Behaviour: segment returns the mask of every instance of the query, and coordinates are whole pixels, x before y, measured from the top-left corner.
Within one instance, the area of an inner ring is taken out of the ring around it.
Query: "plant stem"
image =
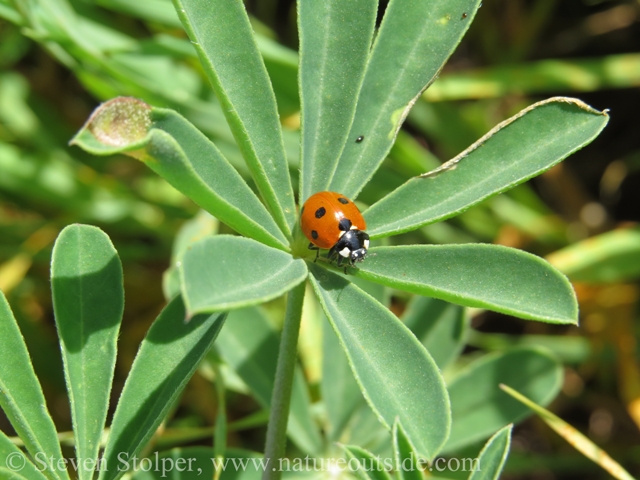
[[[287,436],[286,435],[288,418],[294,374],[297,356],[297,345],[301,319],[303,302],[306,282],[302,283],[291,290],[288,295],[285,319],[279,349],[274,387],[272,395],[271,408],[267,434],[265,450],[266,468],[263,474],[262,480],[279,480],[281,476],[280,466],[280,459],[284,456]]]

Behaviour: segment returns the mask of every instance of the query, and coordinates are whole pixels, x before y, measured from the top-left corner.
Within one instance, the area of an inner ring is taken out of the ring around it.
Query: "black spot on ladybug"
[[[349,203],[349,202],[350,201],[345,198],[341,197],[337,199],[340,203],[345,205]]]
[[[461,17],[461,19],[466,19],[468,15],[467,13],[463,13]]]
[[[311,235],[315,241],[318,237],[318,232],[316,230],[312,230],[311,233]]]
[[[364,140],[364,136],[363,135],[356,137],[356,143],[360,143]]]
[[[351,229],[352,223],[349,219],[345,218],[342,218],[339,222],[339,229],[342,231],[348,231]]]
[[[326,213],[326,209],[324,207],[320,207],[320,208],[316,210],[315,215],[316,218],[318,219],[322,218],[325,214]]]

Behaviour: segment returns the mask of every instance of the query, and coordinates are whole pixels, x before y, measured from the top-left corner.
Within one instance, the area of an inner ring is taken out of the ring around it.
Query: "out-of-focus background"
[[[527,322],[493,313],[475,315],[468,351],[500,349],[518,343],[539,343],[553,350],[566,364],[563,390],[550,408],[635,472],[640,472],[640,381],[638,304],[640,297],[640,95],[640,0],[487,0],[441,75],[412,110],[386,162],[358,200],[368,206],[405,181],[456,155],[495,125],[531,103],[552,96],[576,96],[597,109],[610,109],[611,122],[594,142],[534,181],[487,201],[453,219],[392,239],[398,243],[445,243],[488,242],[517,247],[547,258],[572,279],[582,308],[580,328]],[[123,261],[126,301],[113,396],[118,396],[140,340],[163,305],[162,274],[169,266],[172,241],[179,226],[199,209],[141,164],[128,157],[96,158],[66,144],[100,102],[119,95],[134,96],[152,104],[177,109],[211,138],[244,176],[248,173],[223,116],[169,0],[0,0],[0,289],[7,295],[24,335],[59,432],[72,429],[50,299],[49,264],[53,240],[64,226],[77,221],[99,226],[110,235]],[[297,40],[295,3],[291,0],[248,0],[247,5],[278,101],[292,174],[297,182],[299,110],[297,91]],[[607,475],[534,417],[516,427],[505,479],[607,479]],[[193,378],[173,416],[171,426],[207,427],[213,425],[216,409],[215,393],[202,371]],[[257,450],[263,449],[264,426],[259,424],[230,433],[229,444]],[[231,392],[228,404],[230,421],[261,410],[250,396]],[[401,313],[408,298],[400,296],[393,298],[393,312]],[[0,411],[0,431],[15,434]],[[276,301],[270,306],[276,319],[283,305]]]

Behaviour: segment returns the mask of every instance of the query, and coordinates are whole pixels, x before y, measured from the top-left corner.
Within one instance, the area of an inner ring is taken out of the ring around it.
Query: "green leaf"
[[[241,237],[226,235],[218,235],[198,242],[184,255],[181,270],[182,286],[188,313],[192,314],[241,308],[262,303],[282,295],[306,279],[307,273],[305,262],[279,250],[273,249],[253,240]]]
[[[363,401],[354,412],[340,438],[352,445],[358,445],[372,452],[389,457],[392,455],[392,432],[381,423],[378,416],[367,403]]]
[[[578,320],[578,309],[575,295],[567,279],[543,259],[522,251],[497,245],[481,244],[459,245],[429,245],[378,247],[370,250],[371,255],[353,271],[362,278],[421,295],[430,296],[465,306],[485,308],[527,319],[564,324],[576,324]]]
[[[279,345],[279,338],[275,330],[259,308],[251,307],[230,312],[224,328],[221,332],[216,347],[227,364],[244,380],[259,403],[265,408],[269,408],[271,403]],[[288,425],[288,434],[298,447],[309,454],[318,454],[321,450],[321,439],[311,413],[310,399],[302,372],[297,368],[294,379]]]
[[[465,345],[470,324],[470,320],[465,308],[434,298],[415,296],[409,304],[402,316],[402,321],[416,336],[423,344],[441,370],[458,357]]]
[[[609,118],[606,112],[597,111],[578,100],[564,97],[556,97],[534,104],[498,125],[459,155],[432,172],[412,179],[369,208],[364,214],[368,227],[368,233],[374,238],[389,236],[416,229],[424,225],[448,218],[489,197],[505,191],[547,170],[592,141],[606,125]]]
[[[99,107],[71,142],[95,155],[127,154],[142,161],[176,188],[203,208],[240,233],[282,250],[287,250],[288,242],[264,206],[239,174],[228,162],[213,143],[184,118],[172,110],[152,108],[137,99],[121,97],[105,103]]]
[[[302,164],[300,186],[300,205],[315,192],[327,190],[340,155],[346,141],[355,142],[356,138],[348,138],[349,130],[354,116],[359,93],[370,51],[377,11],[378,0],[326,0],[321,2],[307,1],[298,1],[298,17],[300,40],[300,67],[299,74],[302,110],[301,149]]]
[[[346,353],[355,376],[365,397],[384,425],[390,430],[397,417],[405,426],[408,435],[420,454],[431,459],[435,457],[447,438],[450,425],[448,397],[443,380],[433,359],[410,331],[386,308],[347,280],[315,264],[309,264],[312,274],[311,280],[317,295]]]
[[[48,459],[52,457],[55,462],[64,458],[61,452],[55,426],[46,408],[46,402],[39,382],[36,376],[23,338],[16,321],[3,293],[0,290],[0,338],[2,342],[0,353],[0,405],[15,430],[23,441],[32,458]],[[67,470],[52,468],[46,460],[42,472],[49,480],[69,480]]]
[[[330,440],[337,441],[356,409],[364,400],[350,367],[349,362],[335,333],[327,320],[323,318],[322,341],[322,376],[320,386],[324,405],[327,413],[328,427],[327,434]]]
[[[619,229],[596,236],[571,245],[548,256],[548,261],[574,281],[597,283],[608,283],[629,281],[640,277],[640,227],[625,229]]]
[[[104,455],[105,469],[101,471],[100,480],[115,480],[126,472],[121,459],[130,460],[139,453],[154,433],[213,343],[224,322],[225,314],[199,315],[185,323],[186,313],[181,296],[173,299],[162,312],[149,330],[139,349],[117,405]]]
[[[509,453],[512,429],[513,425],[510,424],[498,431],[489,439],[480,453],[478,459],[478,464],[473,466],[473,470],[469,477],[469,480],[498,480],[503,468]]]
[[[192,244],[205,237],[214,235],[218,231],[219,223],[217,219],[211,216],[208,212],[201,210],[191,219],[185,222],[180,228],[173,243],[170,267],[163,273],[163,292],[166,300],[168,301],[181,292],[181,283],[179,271],[183,255]]]
[[[124,307],[124,292],[122,267],[116,251],[107,235],[96,227],[75,224],[67,227],[59,235],[53,250],[51,273],[54,311],[64,364],[65,377],[70,401],[77,458],[84,459],[78,466],[79,479],[91,480],[98,455],[99,445],[107,414],[116,358],[118,334]]]
[[[399,480],[423,480],[424,478],[421,469],[420,460],[415,450],[400,423],[396,421],[393,427],[393,437],[395,464],[395,469],[398,473]]]
[[[408,112],[417,98],[432,82],[467,30],[479,5],[481,0],[435,0],[416,2],[392,0],[388,6],[374,45],[358,100],[354,121],[329,189],[354,199],[373,175],[390,150],[398,131]],[[363,141],[357,144],[354,139],[364,135]]]
[[[298,56],[297,52],[264,35],[254,32],[257,44],[263,59],[273,87],[281,119],[292,115],[296,115],[300,110],[300,102],[298,86]],[[285,146],[285,151],[288,155],[289,165],[291,168],[293,158],[288,150],[287,143],[287,131],[283,131]],[[298,137],[296,139],[296,153],[299,148]]]
[[[241,0],[213,0],[206,2],[198,0],[174,0],[174,6],[197,52],[216,93],[228,122],[262,196],[283,232],[288,236],[297,219],[294,197],[285,154],[282,134],[273,91],[264,64],[257,47],[245,8]]]
[[[362,480],[391,480],[391,477],[386,470],[386,466],[380,462],[380,458],[363,448],[353,445],[342,445],[342,447],[347,454],[350,460],[347,464],[350,472],[355,470],[356,476]],[[357,467],[351,463],[351,460],[356,460],[358,465]]]
[[[47,477],[41,477],[31,476],[31,472],[15,472],[8,468],[0,468],[0,478],[7,480],[29,480],[43,478]]]
[[[7,436],[0,430],[0,478],[9,480],[13,479],[40,480],[44,480],[47,478],[43,474],[19,448],[15,446]],[[42,468],[42,464],[38,465]]]
[[[531,411],[498,388],[501,383],[511,385],[539,403],[545,405],[555,398],[562,384],[563,372],[560,363],[544,349],[532,347],[522,347],[505,352],[487,355],[471,363],[451,381],[448,388],[451,401],[453,424],[450,437],[445,448],[447,453],[485,438],[510,423],[514,423],[530,415]]]
[[[192,218],[184,223],[178,231],[174,240],[171,256],[171,262],[173,266],[179,263],[182,259],[184,255],[190,248],[193,244],[200,240],[214,235],[218,233],[219,223],[217,219],[205,211],[201,210]]]

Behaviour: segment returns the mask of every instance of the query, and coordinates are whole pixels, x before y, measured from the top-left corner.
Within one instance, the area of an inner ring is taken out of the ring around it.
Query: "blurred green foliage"
[[[637,238],[640,143],[637,110],[640,80],[640,5],[633,0],[486,0],[468,35],[439,78],[414,107],[391,152],[358,200],[368,206],[413,176],[423,173],[463,150],[494,125],[537,99],[537,94],[576,94],[598,109],[611,108],[612,123],[594,145],[536,180],[476,206],[450,221],[434,224],[392,240],[399,243],[423,242],[440,243],[491,242],[521,248],[545,256],[574,281],[581,304],[582,325],[579,329],[521,322],[484,312],[473,312],[471,346],[486,350],[502,350],[516,343],[545,345],[567,362],[562,395],[552,409],[587,434],[632,471],[640,471],[640,380],[638,304],[640,297],[640,243]],[[64,226],[77,221],[98,225],[110,234],[124,264],[126,300],[115,383],[121,386],[142,336],[163,304],[161,275],[169,265],[172,241],[180,225],[198,211],[192,203],[137,162],[121,157],[93,158],[66,144],[97,103],[115,96],[131,95],[157,106],[174,108],[210,137],[243,176],[249,172],[169,0],[75,0],[0,0],[0,288],[7,294],[24,335],[59,431],[70,430],[70,414],[63,399],[65,392],[53,327],[48,271],[53,239]],[[290,171],[297,186],[299,109],[294,3],[287,0],[247,1],[285,130],[284,143]],[[516,428],[507,470],[520,479],[538,473],[550,478],[604,478],[534,419]],[[157,445],[182,445],[210,435],[217,408],[206,364],[188,388]],[[227,371],[230,444],[261,451],[266,418],[240,378]],[[304,329],[300,353],[314,393],[313,347],[304,345]],[[392,292],[391,310],[401,315],[409,300],[403,294]],[[280,318],[284,305],[277,300],[267,306],[267,316]],[[8,422],[0,415],[0,430],[11,432]],[[472,361],[473,348],[463,358]]]

